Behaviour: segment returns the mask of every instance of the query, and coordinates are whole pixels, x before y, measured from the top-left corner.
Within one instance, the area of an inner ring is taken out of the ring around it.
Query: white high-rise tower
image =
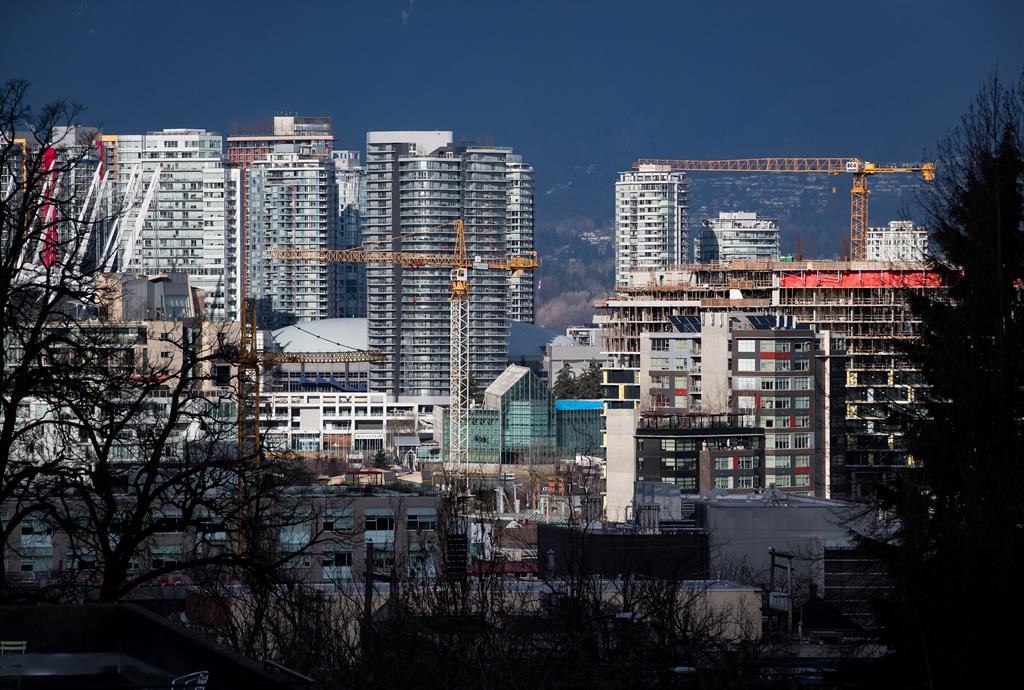
[[[659,270],[682,264],[687,254],[687,194],[685,173],[672,171],[666,166],[645,165],[636,170],[622,172],[616,185],[615,277],[617,286],[629,285],[629,272]]]

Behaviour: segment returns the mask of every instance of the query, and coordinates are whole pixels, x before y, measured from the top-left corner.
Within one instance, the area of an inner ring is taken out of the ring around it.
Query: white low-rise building
[[[264,394],[261,399],[261,426],[269,449],[276,450],[290,450],[355,461],[371,460],[378,450],[384,450],[390,459],[399,460],[397,449],[401,446],[400,437],[414,436],[424,438],[430,435],[434,404],[417,401],[396,402],[385,393],[367,393],[281,392]]]

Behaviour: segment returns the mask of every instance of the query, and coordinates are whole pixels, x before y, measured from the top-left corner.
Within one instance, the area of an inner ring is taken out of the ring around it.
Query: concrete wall
[[[634,436],[638,419],[638,411],[625,409],[608,409],[606,413],[606,441],[607,455],[606,478],[606,498],[605,507],[607,520],[615,522],[625,521],[627,517],[627,508],[632,505],[634,483],[636,479],[636,444]]]
[[[821,592],[824,588],[824,550],[826,546],[851,545],[847,523],[856,515],[856,507],[847,503],[791,496],[779,492],[779,499],[774,501],[769,493],[760,496],[750,495],[749,499],[733,498],[702,498],[697,503],[698,524],[707,528],[710,539],[711,576],[767,585],[769,578],[770,562],[769,547],[794,554],[794,587],[806,592],[809,582],[817,583]],[[784,576],[784,571],[778,570],[776,576]]]
[[[723,413],[729,411],[730,399],[729,357],[730,339],[729,314],[723,313],[707,313],[702,316],[701,345],[702,411],[708,413]]]

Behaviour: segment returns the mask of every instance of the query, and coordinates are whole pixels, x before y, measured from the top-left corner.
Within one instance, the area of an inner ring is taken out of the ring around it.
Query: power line
[[[331,339],[298,326],[297,324],[293,324],[291,327],[296,329],[302,332],[325,341],[334,345],[354,351],[360,351],[360,349]]]

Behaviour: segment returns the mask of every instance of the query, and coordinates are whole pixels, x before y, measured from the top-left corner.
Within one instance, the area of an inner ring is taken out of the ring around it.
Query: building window
[[[339,549],[336,547],[326,547],[329,549],[333,548],[335,550],[326,550],[322,556],[322,565],[325,567],[352,567],[352,553],[351,549]]]
[[[757,383],[757,377],[734,376],[733,379],[733,390],[755,390]]]
[[[792,371],[809,371],[809,360],[792,360]]]
[[[157,533],[163,534],[170,533],[179,533],[183,530],[182,523],[182,513],[180,509],[172,508],[167,508],[155,513],[153,517],[153,530]]]
[[[759,469],[759,458],[756,456],[741,456],[739,459],[739,469],[745,470]]]
[[[431,507],[414,507],[408,509],[407,516],[407,529],[410,531],[435,530],[437,517],[435,508]]]
[[[791,477],[788,475],[775,475],[775,482],[776,486],[781,487],[787,487],[791,486]]]
[[[669,343],[668,339],[662,338],[655,338],[651,340],[651,347],[652,351],[663,352],[667,352],[669,349]]]
[[[725,458],[715,458],[715,471],[729,471],[733,469],[733,463],[732,458],[727,457]]]
[[[727,476],[723,477],[715,477],[715,487],[725,489],[733,489],[733,477]]]
[[[350,531],[353,527],[353,514],[351,509],[347,508],[331,508],[325,512],[323,520],[323,530],[336,532],[343,531]]]
[[[805,486],[809,485],[809,479],[810,479],[809,475],[804,474],[798,475],[796,477],[795,485],[800,486]]]
[[[395,518],[393,512],[389,509],[368,509],[365,518],[365,531],[394,531],[395,527]]]
[[[662,471],[696,471],[696,460],[692,458],[688,458],[662,457],[660,463]]]
[[[666,451],[676,451],[676,439],[661,439],[661,450]]]
[[[692,489],[696,488],[696,479],[692,477],[663,477],[662,480],[663,483],[673,484],[683,489]]]
[[[740,488],[745,489],[754,488],[756,479],[752,476],[742,476],[736,477],[736,482],[735,484],[736,488]]]
[[[161,545],[154,545],[150,548],[151,564],[152,568],[156,569],[173,566],[181,562],[182,558],[182,546],[178,544],[173,545],[167,544]]]
[[[794,436],[794,448],[799,449],[808,449],[813,447],[811,439],[811,434],[807,433],[796,433]]]
[[[795,466],[798,468],[804,468],[809,467],[810,463],[810,456],[804,455],[795,456]]]
[[[755,340],[751,339],[740,339],[738,341],[737,348],[738,352],[751,353],[756,352],[756,344]]]
[[[808,409],[810,400],[808,396],[799,396],[795,398],[794,405],[795,409]]]
[[[390,574],[395,566],[395,554],[393,546],[375,545],[373,552],[373,562],[372,560],[373,571],[378,574]]]
[[[737,363],[737,370],[744,372],[750,372],[755,371],[755,360],[748,358],[740,358]]]

